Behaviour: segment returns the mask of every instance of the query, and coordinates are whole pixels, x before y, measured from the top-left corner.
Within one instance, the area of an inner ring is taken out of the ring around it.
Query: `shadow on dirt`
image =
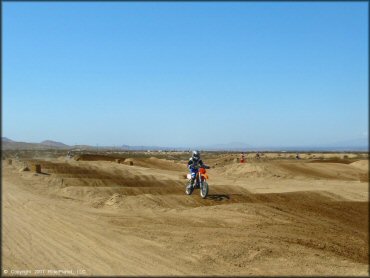
[[[229,195],[221,194],[211,194],[207,196],[207,200],[208,199],[215,201],[220,201],[229,200],[230,198],[230,196]]]

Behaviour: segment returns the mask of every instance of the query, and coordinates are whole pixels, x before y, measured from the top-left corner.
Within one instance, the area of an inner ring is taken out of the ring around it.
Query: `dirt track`
[[[85,270],[87,275],[310,275],[366,275],[368,271],[368,177],[366,160],[345,163],[297,161],[293,160],[255,161],[244,164],[228,163],[209,170],[210,197],[203,201],[196,190],[191,197],[184,194],[184,181],[181,177],[186,171],[186,167],[178,161],[153,158],[133,158],[134,166],[105,161],[80,161],[60,159],[37,160],[42,164],[43,174],[19,172],[20,164],[3,165],[3,200],[2,246],[3,270],[74,270]]]

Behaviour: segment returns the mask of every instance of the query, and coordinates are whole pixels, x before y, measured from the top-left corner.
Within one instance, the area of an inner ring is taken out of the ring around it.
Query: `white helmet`
[[[200,157],[200,152],[196,150],[195,149],[192,153],[192,158],[196,160],[198,160]]]

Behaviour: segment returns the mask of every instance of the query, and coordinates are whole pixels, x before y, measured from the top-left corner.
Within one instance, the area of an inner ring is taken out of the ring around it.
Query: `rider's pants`
[[[191,177],[191,179],[192,183],[193,183],[195,179],[198,172],[198,169],[190,169]]]

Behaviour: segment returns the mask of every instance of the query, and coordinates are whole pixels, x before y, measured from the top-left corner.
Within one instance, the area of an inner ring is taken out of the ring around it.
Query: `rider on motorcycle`
[[[194,182],[199,169],[199,168],[204,167],[205,169],[209,169],[210,167],[205,165],[201,159],[200,158],[200,152],[195,150],[195,151],[192,152],[192,157],[189,159],[188,163],[188,167],[190,171],[191,175],[191,185],[194,186]]]

